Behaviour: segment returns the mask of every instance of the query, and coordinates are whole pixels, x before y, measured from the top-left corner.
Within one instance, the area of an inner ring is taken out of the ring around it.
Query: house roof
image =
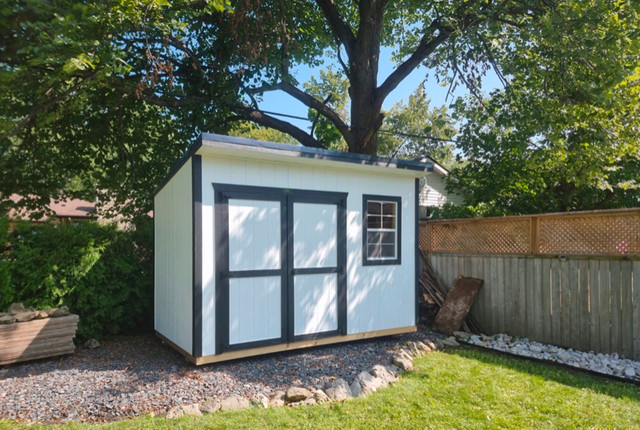
[[[207,133],[203,133],[195,144],[191,146],[185,155],[173,168],[167,177],[158,187],[155,192],[159,191],[193,154],[205,154],[252,158],[269,159],[276,161],[288,160],[288,162],[302,163],[327,162],[332,164],[345,163],[356,168],[383,168],[398,172],[404,171],[416,178],[434,170],[434,163],[430,161],[409,160],[381,157],[294,145],[262,141],[251,139]]]
[[[69,199],[57,201],[51,198],[48,206],[54,213],[56,218],[96,218],[96,204],[94,203],[79,199]],[[11,209],[9,212],[9,218],[17,218],[25,220],[31,220],[32,211],[26,210],[19,210]],[[19,202],[23,197],[17,194],[11,194],[10,199],[15,203]],[[37,219],[39,221],[45,221],[51,218],[46,215]]]

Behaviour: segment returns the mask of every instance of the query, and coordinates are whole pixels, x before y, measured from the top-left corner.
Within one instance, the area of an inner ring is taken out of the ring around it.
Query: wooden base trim
[[[200,357],[194,357],[161,334],[156,331],[157,336],[170,346],[178,351],[189,361],[196,365],[200,365],[214,363],[266,354],[306,348],[331,344],[347,342],[367,339],[392,335],[414,332],[417,330],[416,326],[409,326],[397,328],[374,331],[307,340],[289,343],[260,347],[236,351],[227,352],[216,355],[211,355]]]

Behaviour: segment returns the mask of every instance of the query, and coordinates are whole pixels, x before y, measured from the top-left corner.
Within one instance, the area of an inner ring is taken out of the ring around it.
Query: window
[[[363,218],[363,265],[400,264],[401,260],[400,246],[401,202],[401,198],[397,197],[367,195],[363,195],[363,210],[364,214]]]

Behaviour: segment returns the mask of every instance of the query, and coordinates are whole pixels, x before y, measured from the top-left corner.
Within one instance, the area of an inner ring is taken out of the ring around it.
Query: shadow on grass
[[[568,386],[581,389],[588,389],[598,393],[618,398],[625,398],[640,401],[640,387],[630,382],[624,382],[601,376],[596,375],[590,372],[551,362],[547,363],[536,361],[530,359],[511,356],[497,352],[482,350],[468,346],[464,346],[458,349],[445,351],[446,354],[456,355],[463,358],[475,360],[490,365],[497,366],[540,377]]]

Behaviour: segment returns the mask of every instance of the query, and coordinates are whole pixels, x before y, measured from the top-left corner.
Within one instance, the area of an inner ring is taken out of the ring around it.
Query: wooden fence
[[[485,280],[471,311],[488,334],[503,332],[547,343],[583,350],[607,353],[615,352],[640,360],[640,210],[565,214],[466,221],[438,221],[421,225],[421,248],[427,252],[436,271],[448,289],[458,275],[477,277]],[[458,232],[455,240],[440,238],[447,229]],[[490,243],[469,248],[469,244],[482,242],[478,238],[493,237]]]

